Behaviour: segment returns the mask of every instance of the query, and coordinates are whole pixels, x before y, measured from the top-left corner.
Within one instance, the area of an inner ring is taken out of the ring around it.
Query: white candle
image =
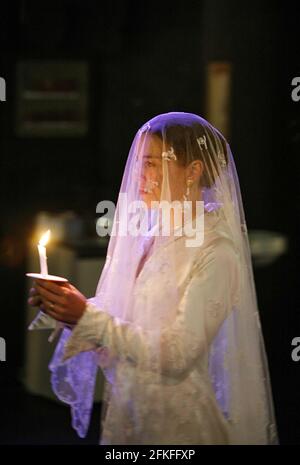
[[[45,247],[49,239],[50,235],[50,230],[48,230],[41,238],[39,242],[38,247],[40,263],[40,271],[43,276],[47,276],[48,274],[47,260],[46,251],[46,247]]]

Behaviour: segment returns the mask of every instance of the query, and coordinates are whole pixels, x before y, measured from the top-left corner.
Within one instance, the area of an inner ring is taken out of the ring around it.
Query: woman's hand
[[[35,287],[31,289],[31,293],[32,297],[28,300],[28,304],[36,306],[39,305],[44,312],[56,320],[62,322],[69,324],[76,324],[83,314],[86,306],[87,300],[84,295],[79,292],[74,286],[69,283],[58,284],[52,281],[40,280],[38,279],[35,283]]]
[[[30,296],[28,299],[28,304],[34,307],[40,307],[42,303],[41,297],[39,295],[35,287],[32,287],[29,292]]]

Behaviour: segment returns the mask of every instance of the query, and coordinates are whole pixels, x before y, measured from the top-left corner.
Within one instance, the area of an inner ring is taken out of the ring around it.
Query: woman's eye
[[[155,164],[149,161],[147,161],[146,163],[145,161],[145,166],[148,167],[153,167],[154,165]]]
[[[154,164],[153,161],[147,161],[147,165],[145,165],[151,167],[155,166],[155,162]]]

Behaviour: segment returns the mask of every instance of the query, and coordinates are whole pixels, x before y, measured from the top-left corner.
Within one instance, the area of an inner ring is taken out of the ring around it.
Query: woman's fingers
[[[36,287],[32,287],[29,292],[30,295],[33,296],[38,294],[37,289],[36,291]]]
[[[69,283],[58,284],[54,282],[43,280],[37,280],[36,283],[40,287],[60,296],[63,295],[64,295],[65,290],[68,288],[69,284]]]
[[[59,321],[62,321],[63,317],[61,313],[58,309],[51,309],[45,302],[41,307],[43,311],[53,318]]]
[[[33,296],[28,299],[28,304],[32,306],[39,306],[42,301],[40,297],[38,296]]]
[[[42,309],[50,316],[59,321],[72,324],[77,322],[85,310],[86,304],[86,299],[84,295],[79,292],[76,288],[68,283],[62,284],[58,284],[50,281],[42,280],[37,280],[36,284],[35,284],[38,294],[42,301]]]
[[[64,292],[60,292],[62,293],[59,295],[56,293],[52,292],[52,291],[47,289],[44,285],[42,287],[38,282],[36,285],[37,290],[39,294],[42,298],[44,300],[48,300],[48,301],[62,305],[65,303],[65,297]]]
[[[28,300],[28,304],[32,306],[39,306],[41,302],[41,297],[40,297],[36,288],[36,287],[33,286],[30,290],[29,293],[30,296]]]
[[[55,304],[53,307],[52,303],[45,300],[43,303],[40,307],[44,312],[56,320],[63,323],[70,324],[74,323],[73,319],[67,318],[65,315],[65,309],[59,305]]]

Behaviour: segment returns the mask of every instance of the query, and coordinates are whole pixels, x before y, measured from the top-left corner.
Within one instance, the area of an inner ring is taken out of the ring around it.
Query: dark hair
[[[150,126],[149,133],[158,137],[170,147],[172,146],[179,162],[182,166],[186,166],[194,160],[199,160],[203,162],[204,166],[204,170],[200,180],[201,186],[206,187],[211,187],[215,181],[214,173],[218,172],[219,168],[211,154],[222,151],[227,165],[228,161],[228,156],[225,138],[207,122],[196,115],[191,114],[192,118],[187,118],[188,113],[184,113],[183,121],[178,121],[178,116],[174,122],[172,118],[168,121],[157,125],[150,122]],[[206,137],[205,138],[207,149],[204,145],[199,146],[197,139]],[[194,115],[201,120],[205,121],[205,125],[195,120]],[[158,116],[153,121],[158,122]],[[192,159],[189,158],[191,153]]]

